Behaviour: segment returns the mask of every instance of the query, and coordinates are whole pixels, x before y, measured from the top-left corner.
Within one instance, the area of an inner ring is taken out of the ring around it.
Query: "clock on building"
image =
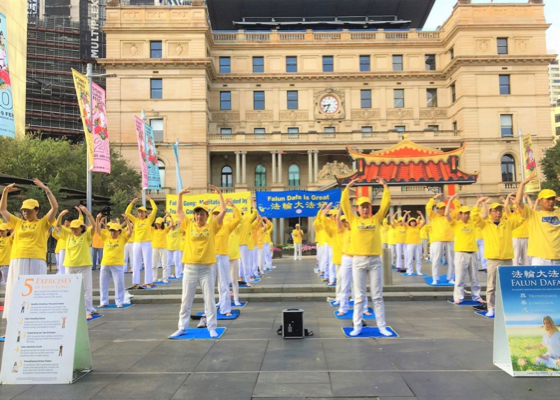
[[[320,109],[323,113],[330,115],[334,114],[338,111],[340,107],[340,103],[339,99],[335,96],[331,94],[327,94],[321,98],[319,103]]]

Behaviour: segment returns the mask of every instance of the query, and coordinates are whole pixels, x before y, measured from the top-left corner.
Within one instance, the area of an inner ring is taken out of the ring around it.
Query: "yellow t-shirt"
[[[103,251],[103,257],[101,263],[102,266],[124,266],[124,258],[125,246],[128,240],[128,232],[126,229],[120,232],[122,233],[116,239],[112,239],[110,233],[105,230],[102,231],[101,238],[104,244]]]
[[[166,249],[167,247],[167,234],[169,229],[166,227],[163,229],[158,229],[152,228],[152,248],[155,249]]]
[[[524,221],[520,226],[513,231],[512,236],[513,238],[522,239],[529,238],[529,229],[527,221]]]
[[[401,223],[397,222],[396,222],[394,227],[395,233],[395,239],[396,243],[406,243],[406,239],[407,229],[406,227],[401,225]]]
[[[239,226],[238,224],[237,228],[232,231],[229,236],[228,241],[228,255],[230,260],[235,260],[240,258],[239,239],[239,235],[241,228],[240,224]]]
[[[313,227],[315,231],[315,240],[317,244],[318,245],[322,246],[325,244],[326,240],[326,233],[324,229],[323,228],[321,221],[320,216],[322,213],[320,210],[313,223]]]
[[[556,260],[560,259],[560,208],[550,212],[541,210],[537,212],[525,204],[521,215],[525,218],[528,225],[529,234],[528,249],[528,256],[543,258],[545,259]]]
[[[342,254],[345,255],[352,256],[349,252],[351,241],[351,229],[349,228],[343,228],[342,236]]]
[[[56,228],[51,232],[51,236],[57,241],[57,244],[55,248],[55,254],[59,254],[61,250],[65,250],[66,248],[66,242],[60,238],[61,237],[57,234],[56,229]]]
[[[254,244],[252,241],[252,225],[253,221],[257,216],[257,211],[253,210],[252,212],[247,214],[243,216],[240,223],[239,240],[240,245],[246,245],[250,248],[254,248]]]
[[[181,249],[181,242],[182,230],[181,228],[177,228],[172,230],[170,229],[167,234],[167,250],[170,251],[180,251]]]
[[[134,243],[135,241],[134,227],[133,230],[132,234],[128,240],[127,239],[127,243]]]
[[[396,240],[396,229],[386,221],[388,220],[386,219],[385,218],[383,223],[385,228],[387,232],[387,244],[390,245],[394,245],[397,243]]]
[[[21,258],[46,260],[47,244],[47,240],[52,223],[48,221],[46,214],[43,218],[30,222],[11,215],[9,223],[14,227],[13,238],[14,236],[11,254],[11,259],[19,259]]]
[[[421,229],[420,230],[420,239],[423,240],[427,240],[428,238],[428,229],[429,229],[427,225],[423,225]]]
[[[388,229],[386,225],[387,225],[387,219],[385,218],[382,225],[381,230],[381,240],[382,244],[388,244]]]
[[[92,241],[92,232],[90,227],[81,236],[76,236],[71,233],[70,229],[61,226],[60,237],[65,238],[67,242],[67,247],[63,267],[78,267],[91,266],[92,262],[90,249]]]
[[[185,218],[182,223],[181,227],[185,232],[186,238],[182,262],[185,264],[201,264],[209,266],[216,263],[215,241],[215,237],[220,227],[216,219],[211,219],[203,227],[199,227],[195,222],[188,218]]]
[[[523,219],[519,213],[508,214],[507,216],[503,216],[498,225],[488,219],[483,220],[480,215],[479,207],[473,207],[471,210],[471,218],[476,225],[481,229],[485,245],[484,252],[484,257],[488,259],[509,260],[513,259],[512,231],[522,223]]]
[[[0,237],[0,266],[7,266],[10,264],[12,244],[13,242],[13,234],[12,236],[2,237]],[[3,277],[5,281],[6,281],[6,277]]]
[[[449,222],[454,231],[455,240],[454,245],[454,252],[478,252],[478,247],[476,241],[476,224],[471,219],[466,223],[454,219]]]
[[[426,206],[426,213],[429,218],[431,226],[430,237],[431,242],[450,241],[454,241],[454,232],[449,222],[445,216],[440,215],[433,211],[433,207],[436,200],[432,198],[428,202]],[[454,201],[455,208],[450,214],[454,220],[457,215],[460,204],[458,201]]]
[[[257,229],[257,244],[256,242],[257,249],[260,249],[264,248],[266,226],[259,226]]]
[[[232,232],[237,228],[241,221],[241,216],[240,211],[236,208],[234,208],[234,217],[230,219],[223,223],[221,229],[217,233],[215,237],[215,248],[216,254],[225,256],[229,254],[229,237]]]
[[[301,244],[303,240],[303,231],[300,229],[294,229],[292,232],[293,243],[296,244]]]
[[[92,242],[92,248],[94,248],[99,249],[104,248],[104,243],[102,239],[96,232],[93,233]],[[104,231],[103,229],[102,232]]]
[[[417,225],[413,227],[411,226],[406,226],[405,241],[406,244],[416,245],[417,244],[421,244],[421,232],[423,227],[422,224],[421,225]]]
[[[326,232],[330,239],[328,244],[332,246],[332,263],[336,265],[341,265],[342,253],[343,240],[342,236],[342,232],[339,232],[338,227],[336,222],[325,216],[321,216],[323,226]]]
[[[365,219],[354,214],[351,207],[349,190],[347,188],[342,192],[341,201],[341,207],[351,227],[352,232],[351,237],[351,242],[349,252],[354,256],[380,256],[382,253],[380,231],[383,219],[389,208],[391,199],[389,189],[384,189],[382,197],[381,204],[377,213],[369,218]]]
[[[271,234],[273,230],[273,224],[269,221],[267,225],[266,231],[265,234],[265,242],[270,244],[272,247],[273,242],[272,241]]]
[[[147,218],[142,220],[132,215],[132,211],[133,203],[129,204],[125,212],[134,226],[134,242],[147,242],[152,240],[152,226],[156,218],[157,210],[157,206],[153,199],[150,199],[150,203],[152,208],[151,212]]]

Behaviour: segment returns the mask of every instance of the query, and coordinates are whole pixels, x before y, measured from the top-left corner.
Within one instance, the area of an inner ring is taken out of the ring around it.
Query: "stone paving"
[[[88,323],[94,370],[73,385],[0,385],[0,399],[151,399],[379,399],[386,400],[559,399],[558,381],[551,378],[512,378],[492,364],[493,321],[475,315],[470,307],[453,306],[443,301],[398,301],[385,303],[387,323],[399,333],[400,338],[350,339],[344,337],[340,327],[351,325],[350,320],[338,320],[333,315],[334,308],[325,301],[309,302],[249,302],[237,320],[218,322],[228,328],[221,340],[194,341],[170,340],[166,337],[177,329],[178,304],[141,304],[122,310],[103,310],[104,317]],[[321,284],[313,271],[313,260],[309,258],[297,264],[285,259],[277,262],[278,267],[264,277],[263,284]],[[276,334],[284,308],[304,308],[305,327],[316,334],[303,340],[285,340]],[[202,304],[196,304],[195,311],[202,311]],[[4,320],[0,329],[6,329]],[[395,277],[401,279],[422,279]]]

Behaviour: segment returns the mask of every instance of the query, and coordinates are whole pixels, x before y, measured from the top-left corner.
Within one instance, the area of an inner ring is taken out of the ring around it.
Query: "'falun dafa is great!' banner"
[[[327,191],[303,191],[299,190],[289,191],[270,192],[262,191],[256,192],[257,209],[260,215],[269,218],[314,217],[323,203],[332,203],[335,207],[340,201],[341,193],[338,189]]]

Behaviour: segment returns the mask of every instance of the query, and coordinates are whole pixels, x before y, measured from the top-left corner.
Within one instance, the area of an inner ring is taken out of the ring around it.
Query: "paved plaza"
[[[474,314],[471,307],[452,306],[444,300],[424,301],[386,301],[386,316],[388,324],[398,332],[401,338],[363,339],[347,339],[340,328],[351,325],[350,320],[337,320],[333,314],[335,308],[325,301],[327,292],[323,301],[283,302],[249,302],[237,320],[219,321],[219,325],[229,328],[221,339],[200,341],[170,340],[166,337],[177,329],[178,304],[139,304],[123,310],[103,310],[104,317],[88,323],[94,370],[72,385],[0,385],[0,399],[114,399],[218,399],[222,400],[277,399],[379,399],[385,400],[560,399],[558,380],[551,378],[513,378],[492,364],[493,321]],[[286,259],[276,262],[277,267],[257,285],[321,285],[321,281],[313,272],[314,260],[310,257],[298,263]],[[285,340],[275,332],[281,324],[282,311],[286,308],[304,308],[305,327],[314,332],[314,336],[301,340]],[[424,285],[420,277],[405,278],[393,271],[395,284]],[[202,303],[194,306],[194,311],[202,311]],[[179,281],[169,285],[179,287]],[[94,281],[98,285],[97,272]]]

